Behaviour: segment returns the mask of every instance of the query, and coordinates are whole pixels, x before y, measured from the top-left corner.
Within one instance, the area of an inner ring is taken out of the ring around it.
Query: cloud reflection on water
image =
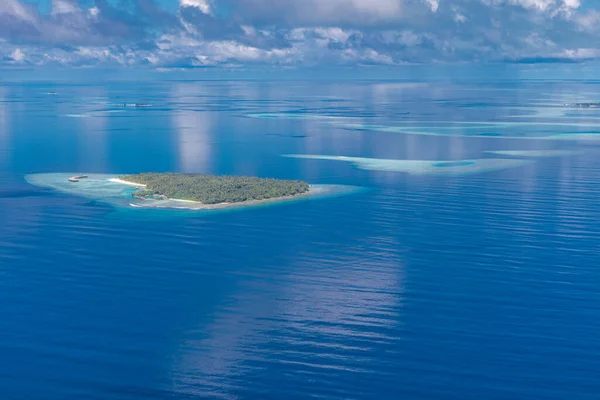
[[[238,398],[235,393],[245,389],[242,384],[249,378],[246,374],[256,374],[258,369],[272,370],[276,368],[283,379],[293,379],[286,373],[293,372],[296,379],[327,380],[340,373],[359,374],[377,374],[376,360],[379,355],[373,344],[391,345],[397,338],[390,333],[398,323],[403,291],[403,264],[396,251],[401,247],[394,237],[385,235],[385,227],[380,236],[363,238],[343,249],[337,249],[328,256],[310,253],[294,253],[275,258],[283,270],[277,272],[265,270],[254,271],[254,279],[249,279],[222,302],[223,306],[206,328],[186,332],[187,339],[180,345],[173,364],[173,385],[176,392],[194,396],[210,395],[220,398]],[[297,389],[308,396],[311,387],[306,385]],[[365,262],[365,254],[373,261]],[[313,363],[315,358],[322,361],[318,364]],[[205,333],[198,337],[199,330]]]
[[[179,103],[187,103],[188,107],[173,111],[172,118],[173,126],[176,132],[177,145],[179,152],[179,169],[183,172],[207,172],[211,163],[211,144],[209,143],[210,133],[213,128],[213,121],[210,113],[203,111],[196,111],[188,109],[201,104],[200,96],[204,93],[203,87],[195,82],[190,84],[174,84],[172,90],[172,97],[174,102]]]
[[[9,103],[7,103],[7,94],[8,88],[0,86],[0,166],[4,167],[4,164],[8,163],[9,156],[10,152],[9,150],[10,142],[10,112],[8,107]]]

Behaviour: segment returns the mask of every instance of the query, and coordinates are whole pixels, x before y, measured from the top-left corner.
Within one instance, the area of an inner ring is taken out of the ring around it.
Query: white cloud
[[[291,23],[303,25],[314,25],[333,24],[337,25],[350,23],[360,25],[371,25],[383,22],[397,21],[402,17],[404,9],[404,0],[288,0],[284,1],[278,0],[229,0],[234,1],[242,17],[261,20],[285,20]]]
[[[238,61],[261,62],[273,61],[278,62],[284,62],[291,61],[290,56],[295,53],[294,49],[275,49],[267,50],[241,44],[234,41],[215,41],[206,44],[203,52],[205,56],[209,55],[211,59],[217,62],[222,62],[235,60]],[[208,57],[203,60],[208,63]]]
[[[509,0],[510,4],[519,5],[525,8],[536,9],[543,11],[547,10],[550,6],[555,4],[555,0]]]
[[[349,38],[354,32],[345,30],[335,27],[331,27],[329,28],[317,28],[312,31],[319,36],[329,41],[340,42],[346,42]]]
[[[100,9],[96,7],[91,7],[93,8],[88,9],[88,13],[90,17],[91,18],[95,20],[98,19],[98,18],[100,14]]]
[[[15,17],[20,20],[25,21],[32,23],[36,23],[36,18],[32,13],[17,0],[0,0],[0,15],[5,14]]]
[[[558,56],[571,59],[593,59],[600,58],[600,49],[588,48],[579,48],[575,49],[567,49],[562,52],[558,54]]]
[[[355,63],[364,63],[387,64],[394,64],[394,61],[389,55],[381,54],[376,51],[372,49],[365,49],[361,51],[354,49],[348,49],[342,52],[342,59]]]
[[[587,13],[581,14],[575,18],[575,22],[580,29],[585,30],[594,31],[600,29],[600,12],[596,10],[589,10]]]
[[[212,4],[211,0],[179,0],[179,3],[181,7],[193,7],[197,8],[205,14],[212,14],[213,7]]]
[[[51,0],[51,14],[38,13],[35,3],[28,0],[0,0],[0,38],[3,60],[12,64],[25,61],[32,64],[55,63],[80,65],[107,64],[129,65],[136,63],[149,64],[158,68],[175,68],[193,65],[227,65],[231,63],[273,63],[289,65],[306,65],[350,63],[399,64],[405,62],[495,61],[501,59],[569,58],[584,60],[597,57],[595,49],[600,49],[600,4],[594,6],[593,0],[475,0],[178,0],[180,8],[172,16],[148,1],[145,7],[126,7],[127,2],[109,1],[102,6],[80,6],[79,0]],[[215,4],[229,11],[226,17],[216,13]],[[132,24],[128,22],[136,19],[144,23]]]
[[[52,0],[52,15],[55,16],[62,14],[67,14],[79,12],[80,10],[77,4],[74,0]]]
[[[581,5],[581,4],[580,0],[563,0],[563,6],[567,8],[576,9],[580,7]]]
[[[453,16],[453,19],[458,23],[463,23],[467,21],[468,19],[465,15],[460,13],[461,12],[455,12]]]
[[[384,19],[391,16],[398,16],[402,9],[402,2],[398,0],[350,0],[343,3],[359,12],[378,19]],[[344,4],[339,4],[340,0],[325,2],[321,1],[321,7],[327,3],[332,4],[338,3],[337,7],[343,7]],[[327,10],[331,10],[330,6]]]
[[[537,33],[533,33],[521,39],[524,43],[526,48],[537,51],[541,50],[556,49],[557,47],[556,43],[544,37]]]
[[[14,61],[18,62],[22,62],[25,58],[25,53],[19,48],[18,48],[14,50],[10,56]]]
[[[520,6],[526,9],[531,9],[541,11],[564,12],[568,13],[579,8],[581,4],[580,0],[481,0],[486,4],[492,4],[496,5],[507,4]]]
[[[458,23],[463,23],[469,20],[469,19],[464,13],[463,9],[458,6],[454,5],[455,6],[451,6],[450,10],[452,17],[453,20]]]
[[[242,25],[241,28],[246,36],[256,36],[257,34],[257,30],[252,26],[246,25]]]
[[[435,13],[438,9],[440,4],[440,0],[426,0],[426,1],[429,5],[431,9],[431,11]]]

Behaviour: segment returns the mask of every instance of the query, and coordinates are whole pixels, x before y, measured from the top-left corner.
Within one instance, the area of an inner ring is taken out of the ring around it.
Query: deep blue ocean
[[[126,400],[193,399],[529,399],[600,399],[600,107],[600,84],[589,81],[437,81],[244,82],[160,81],[92,84],[8,83],[0,84],[0,399],[80,399]],[[342,196],[224,212],[203,213],[181,210],[131,209],[30,185],[24,180],[27,174],[54,172],[122,174],[145,171],[195,172],[300,179],[313,183],[357,186],[363,190]]]

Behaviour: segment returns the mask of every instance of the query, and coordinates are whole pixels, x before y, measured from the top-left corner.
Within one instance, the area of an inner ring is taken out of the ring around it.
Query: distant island
[[[563,104],[563,106],[575,107],[584,108],[600,108],[600,102],[579,102],[581,103],[577,103]]]
[[[310,192],[310,185],[304,181],[236,176],[219,176],[202,174],[180,173],[142,173],[122,176],[115,180],[121,183],[135,185],[140,187],[133,195],[138,198],[145,199],[165,199],[195,202],[208,205],[237,203],[284,198],[301,195]]]

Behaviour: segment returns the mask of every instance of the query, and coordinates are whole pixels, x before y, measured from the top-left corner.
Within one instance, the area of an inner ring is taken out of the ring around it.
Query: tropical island
[[[329,184],[310,184],[300,181],[228,176],[216,176],[196,174],[166,173],[146,173],[134,175],[120,175],[79,172],[69,172],[29,174],[25,176],[27,182],[36,186],[46,188],[108,204],[118,208],[190,210],[202,212],[210,212],[223,209],[242,210],[252,207],[268,206],[307,200],[322,199],[346,195],[362,190],[352,186]]]
[[[151,200],[176,200],[200,203],[205,205],[228,204],[287,198],[304,194],[310,192],[310,185],[304,181],[238,176],[220,176],[203,174],[183,173],[142,173],[122,176],[114,180],[124,184],[134,185],[140,187],[132,195],[137,198]]]

